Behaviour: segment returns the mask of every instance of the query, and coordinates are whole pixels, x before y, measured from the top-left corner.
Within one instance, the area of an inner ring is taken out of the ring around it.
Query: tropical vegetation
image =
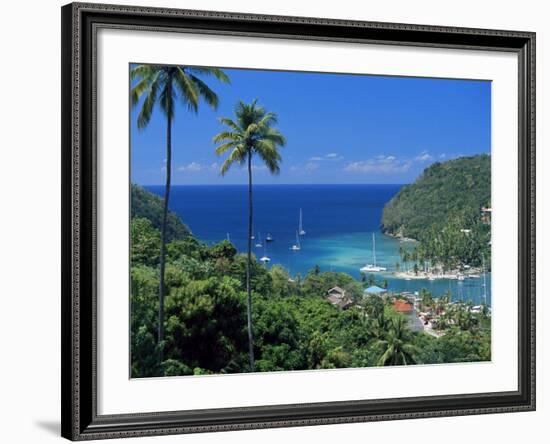
[[[246,283],[247,267],[250,275],[250,289],[254,304],[251,321],[254,328],[254,371],[277,371],[481,361],[490,360],[490,314],[487,310],[475,314],[467,303],[451,304],[448,299],[437,298],[424,290],[421,310],[445,312],[445,322],[440,325],[441,338],[410,330],[405,316],[394,309],[391,297],[365,296],[363,290],[369,283],[369,275],[363,283],[344,273],[322,271],[317,265],[305,276],[289,276],[286,270],[276,265],[268,268],[259,263],[254,255],[242,254],[227,240],[210,246],[200,242],[188,231],[173,238],[166,245],[166,290],[163,350],[156,339],[159,304],[158,298],[161,234],[153,222],[163,213],[162,207],[148,204],[159,201],[143,188],[132,186],[132,201],[137,203],[145,213],[133,214],[131,222],[131,375],[136,378],[158,376],[190,375],[250,372],[247,314],[248,293]],[[326,300],[327,290],[335,286],[345,289],[355,303],[351,308],[343,311]]]
[[[466,265],[479,267],[483,265],[484,258],[490,258],[490,224],[482,219],[481,210],[485,207],[490,207],[491,181],[490,155],[482,154],[470,157],[462,157],[445,162],[437,162],[428,167],[414,183],[403,186],[400,190],[385,206],[381,222],[382,228],[386,234],[419,240],[418,244],[401,255],[403,262],[423,268],[425,261],[429,261],[434,265],[439,265],[447,270],[460,268]],[[489,260],[486,268],[490,267]]]
[[[249,348],[249,360],[250,370],[255,371],[252,316],[252,299],[251,274],[253,227],[253,203],[252,164],[254,156],[259,158],[272,174],[279,174],[281,157],[277,148],[284,146],[286,142],[284,136],[272,126],[277,123],[277,117],[275,113],[267,111],[254,100],[251,104],[246,104],[241,101],[237,104],[235,111],[235,119],[221,118],[220,122],[229,128],[217,134],[213,139],[215,143],[222,143],[216,149],[216,154],[220,155],[229,154],[219,170],[223,176],[234,165],[246,165],[248,176],[248,217],[246,278],[247,300],[247,325]]]
[[[164,324],[165,271],[166,263],[166,245],[169,238],[167,230],[169,201],[171,182],[172,136],[172,128],[177,101],[182,102],[190,112],[197,113],[201,100],[214,109],[218,106],[218,98],[216,94],[200,77],[213,76],[222,82],[228,83],[229,79],[223,71],[217,68],[196,67],[177,65],[163,65],[141,64],[132,67],[130,71],[130,78],[133,83],[130,93],[130,99],[132,107],[141,105],[137,120],[138,129],[143,130],[150,122],[154,110],[158,105],[166,118],[166,178],[163,203],[163,208],[160,226],[159,283],[158,296],[159,300],[157,341],[161,361],[163,356]]]

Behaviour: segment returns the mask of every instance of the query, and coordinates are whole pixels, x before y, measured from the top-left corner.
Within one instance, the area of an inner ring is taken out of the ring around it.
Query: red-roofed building
[[[409,302],[404,300],[398,299],[397,298],[394,302],[393,306],[396,311],[400,313],[407,314],[411,314],[413,311],[413,305]]]
[[[408,326],[411,331],[415,332],[422,331],[424,327],[423,322],[417,315],[414,306],[411,302],[405,300],[399,299],[395,299],[393,305],[395,311],[404,315],[408,322]]]

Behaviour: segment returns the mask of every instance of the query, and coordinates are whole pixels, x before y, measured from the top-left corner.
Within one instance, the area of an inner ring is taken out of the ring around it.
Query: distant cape
[[[426,168],[415,182],[405,186],[385,205],[381,220],[382,231],[391,236],[419,239],[427,232],[438,227],[443,227],[450,217],[460,214],[474,217],[479,216],[480,209],[485,206],[489,207],[491,200],[491,157],[487,154],[459,158],[443,162],[437,162]]]

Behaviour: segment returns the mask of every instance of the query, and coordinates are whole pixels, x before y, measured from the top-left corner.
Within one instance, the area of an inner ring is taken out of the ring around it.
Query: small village
[[[481,314],[490,315],[490,308],[485,305],[475,305],[458,301],[450,301],[449,295],[434,299],[428,291],[414,292],[416,293],[406,292],[394,293],[376,285],[372,285],[365,289],[363,299],[358,301],[346,294],[346,290],[338,286],[328,289],[326,296],[326,300],[339,309],[346,310],[354,307],[363,310],[366,298],[378,297],[386,304],[391,306],[395,312],[401,314],[406,318],[409,329],[413,332],[418,332],[422,331],[434,337],[440,337],[445,335],[446,329],[452,326],[464,323],[474,326],[479,320],[475,315]]]

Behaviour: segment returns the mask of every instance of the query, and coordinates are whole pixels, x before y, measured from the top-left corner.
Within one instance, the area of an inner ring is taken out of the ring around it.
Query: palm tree
[[[415,364],[415,361],[413,356],[416,351],[415,347],[410,342],[411,338],[406,323],[408,322],[401,316],[390,319],[389,328],[384,335],[384,338],[378,341],[378,345],[381,346],[383,351],[376,364],[380,366]]]
[[[233,164],[238,164],[242,166],[246,164],[248,172],[248,241],[246,271],[247,303],[247,325],[249,345],[249,359],[250,371],[254,371],[254,359],[252,319],[251,272],[251,260],[253,217],[252,192],[252,159],[254,155],[258,156],[272,174],[278,174],[280,170],[279,164],[281,160],[278,148],[284,146],[286,142],[284,137],[278,130],[272,127],[277,123],[277,115],[267,111],[254,100],[251,104],[246,104],[241,101],[237,104],[235,111],[235,120],[221,117],[220,122],[229,128],[227,130],[219,133],[213,139],[215,143],[222,143],[216,149],[217,155],[229,154],[219,170],[224,176]]]
[[[432,308],[433,306],[433,301],[432,294],[424,288],[423,287],[420,291],[420,295],[422,307],[424,311],[429,307]]]
[[[171,179],[172,136],[172,125],[175,113],[175,105],[178,99],[192,112],[197,113],[201,97],[211,108],[216,109],[218,104],[218,98],[214,91],[199,77],[204,76],[213,76],[222,82],[229,83],[229,78],[222,70],[215,68],[205,68],[176,65],[137,65],[130,70],[130,77],[135,83],[130,93],[132,107],[137,106],[143,97],[143,101],[137,120],[138,129],[142,130],[146,128],[152,116],[155,106],[159,105],[166,118],[166,180],[164,193],[163,210],[161,229],[161,241],[159,265],[159,293],[158,340],[160,359],[161,363],[163,359],[164,319],[165,275],[167,213],[169,202]]]

